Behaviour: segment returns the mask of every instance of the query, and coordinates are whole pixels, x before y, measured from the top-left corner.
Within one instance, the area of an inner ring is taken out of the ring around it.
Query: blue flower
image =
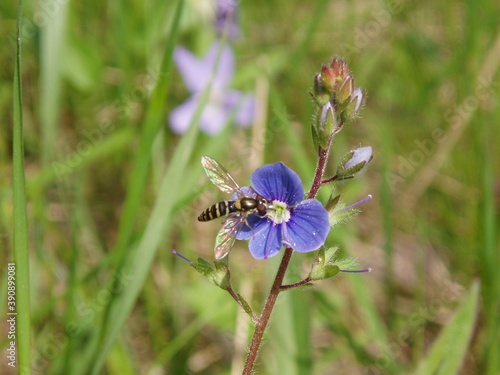
[[[200,129],[211,136],[221,131],[231,115],[232,111],[236,111],[235,116],[235,121],[238,126],[245,127],[249,126],[253,121],[254,103],[253,95],[246,95],[236,90],[232,90],[228,88],[234,72],[234,57],[231,49],[227,44],[222,50],[219,63],[214,76],[210,94],[207,102],[201,113],[200,122]],[[203,59],[199,59],[186,49],[181,47],[175,49],[173,57],[183,79],[192,96],[172,111],[169,117],[170,126],[175,133],[182,134],[186,132],[196,110],[201,94],[208,84],[217,58],[219,43],[215,41]]]
[[[252,188],[247,187],[242,189],[251,189],[257,194],[268,200],[272,206],[267,211],[264,217],[254,214],[248,216],[247,221],[249,226],[245,225],[235,238],[242,240],[250,239],[249,246],[251,254],[258,259],[266,258],[276,255],[283,245],[299,252],[308,252],[316,250],[323,245],[330,229],[328,212],[319,201],[314,199],[303,200],[304,192],[302,183],[298,175],[282,163],[282,162],[262,166],[253,173],[251,178]],[[244,190],[247,194],[251,190]]]

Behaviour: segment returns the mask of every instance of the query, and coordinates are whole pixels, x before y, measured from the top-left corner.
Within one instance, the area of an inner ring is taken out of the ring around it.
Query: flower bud
[[[336,118],[335,114],[334,109],[330,102],[328,102],[321,107],[317,116],[316,123],[316,130],[318,137],[318,141],[322,148],[326,148],[328,144],[329,139],[333,133],[336,126]]]
[[[335,85],[337,81],[337,77],[334,73],[333,69],[324,65],[323,65],[321,69],[321,75],[320,73],[321,82],[322,86],[329,92],[332,93],[334,90]]]
[[[321,73],[317,73],[315,77],[314,78],[314,95],[313,97],[316,102],[319,106],[321,106],[325,104],[330,101],[330,96],[329,92],[325,89],[322,83],[321,78],[322,77]]]
[[[361,107],[364,101],[364,95],[361,90],[360,88],[356,88],[352,94],[350,100],[350,101],[346,108],[344,113],[348,120],[351,120],[357,117],[359,113]]]
[[[349,75],[349,69],[347,64],[345,60],[340,58],[336,56],[337,57],[334,57],[330,66],[332,69],[334,75],[342,78],[348,75]]]
[[[342,59],[335,57],[330,65],[330,66],[323,65],[321,69],[321,85],[330,93],[334,95],[340,85],[349,75],[349,71],[347,63]]]
[[[361,171],[369,161],[373,158],[372,153],[372,148],[369,146],[356,149],[347,154],[343,159],[340,164],[337,170],[337,174],[340,180],[344,179],[351,178],[357,173]]]
[[[340,85],[337,91],[336,92],[336,97],[339,104],[342,105],[347,102],[351,100],[351,95],[353,95],[354,89],[354,81],[352,77],[351,76],[347,76]]]

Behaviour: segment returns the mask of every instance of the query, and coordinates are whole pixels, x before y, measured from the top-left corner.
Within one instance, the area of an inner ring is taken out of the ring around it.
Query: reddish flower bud
[[[349,101],[354,91],[354,81],[352,77],[351,76],[347,76],[342,82],[339,87],[336,91],[336,97],[339,104],[342,105],[346,102]]]
[[[346,61],[338,57],[335,57],[332,61],[331,66],[333,73],[336,77],[340,77],[341,79],[349,75],[349,69],[347,64]]]
[[[325,65],[323,65],[321,71],[321,83],[325,90],[330,91],[328,92],[333,92],[336,82],[336,75],[335,75],[333,70]]]

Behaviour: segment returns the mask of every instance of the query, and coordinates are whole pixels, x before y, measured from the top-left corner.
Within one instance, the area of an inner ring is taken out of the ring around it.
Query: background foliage
[[[375,157],[366,175],[341,185],[344,200],[351,203],[371,193],[374,197],[355,220],[330,233],[328,244],[340,244],[344,255],[358,257],[361,267],[372,267],[371,274],[347,275],[322,282],[305,291],[281,295],[261,356],[259,374],[498,374],[500,370],[498,209],[499,201],[498,66],[500,62],[499,5],[491,1],[283,1],[241,1],[239,18],[242,35],[233,45],[238,61],[233,87],[255,92],[262,112],[250,131],[229,127],[213,139],[193,129],[181,138],[172,134],[167,123],[168,113],[189,95],[170,59],[172,48],[179,43],[201,56],[216,37],[212,27],[213,5],[208,1],[186,1],[181,13],[176,13],[177,1],[75,2],[53,0],[26,3],[23,15],[21,68],[30,270],[17,268],[20,275],[29,274],[31,295],[31,369],[33,374],[238,374],[251,330],[248,319],[230,298],[169,252],[173,247],[192,260],[199,256],[211,259],[218,223],[197,223],[196,218],[205,207],[223,198],[203,175],[199,157],[207,153],[221,162],[243,186],[256,166],[281,160],[298,172],[307,186],[312,176],[315,160],[309,126],[313,110],[309,92],[314,74],[335,55],[346,57],[357,83],[369,93],[362,117],[337,136],[332,162],[354,147],[372,145]],[[20,113],[13,105],[17,3],[4,1],[0,6],[2,38],[0,84],[0,189],[2,265],[13,260],[13,167],[13,117]],[[234,286],[257,308],[262,303],[279,260],[254,261],[241,241],[230,253]],[[313,256],[295,256],[287,280],[301,280]],[[6,301],[6,276],[0,279],[0,301]],[[15,374],[1,356],[1,373]],[[7,347],[7,338],[1,337],[2,348]]]

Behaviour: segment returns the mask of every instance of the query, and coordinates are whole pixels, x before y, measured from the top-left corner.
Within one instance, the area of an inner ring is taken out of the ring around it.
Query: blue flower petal
[[[251,238],[249,244],[249,249],[253,257],[259,259],[266,259],[277,254],[280,250],[282,246],[282,224],[276,225],[267,220],[262,220],[263,224],[262,229]]]
[[[301,202],[292,209],[290,220],[286,224],[286,229],[284,229],[284,240],[288,246],[292,247],[294,251],[301,252],[308,252],[316,250],[323,245],[330,230],[329,219],[327,211],[318,200],[313,199],[309,199]]]
[[[269,221],[267,218],[262,218],[256,213],[252,213],[247,216],[246,222],[240,230],[236,236],[236,239],[241,240],[249,240],[261,231]]]
[[[251,177],[252,186],[262,196],[269,200],[278,200],[286,203],[290,206],[297,204],[303,199],[304,192],[302,183],[297,173],[289,168],[281,162],[264,165],[256,170]]]

